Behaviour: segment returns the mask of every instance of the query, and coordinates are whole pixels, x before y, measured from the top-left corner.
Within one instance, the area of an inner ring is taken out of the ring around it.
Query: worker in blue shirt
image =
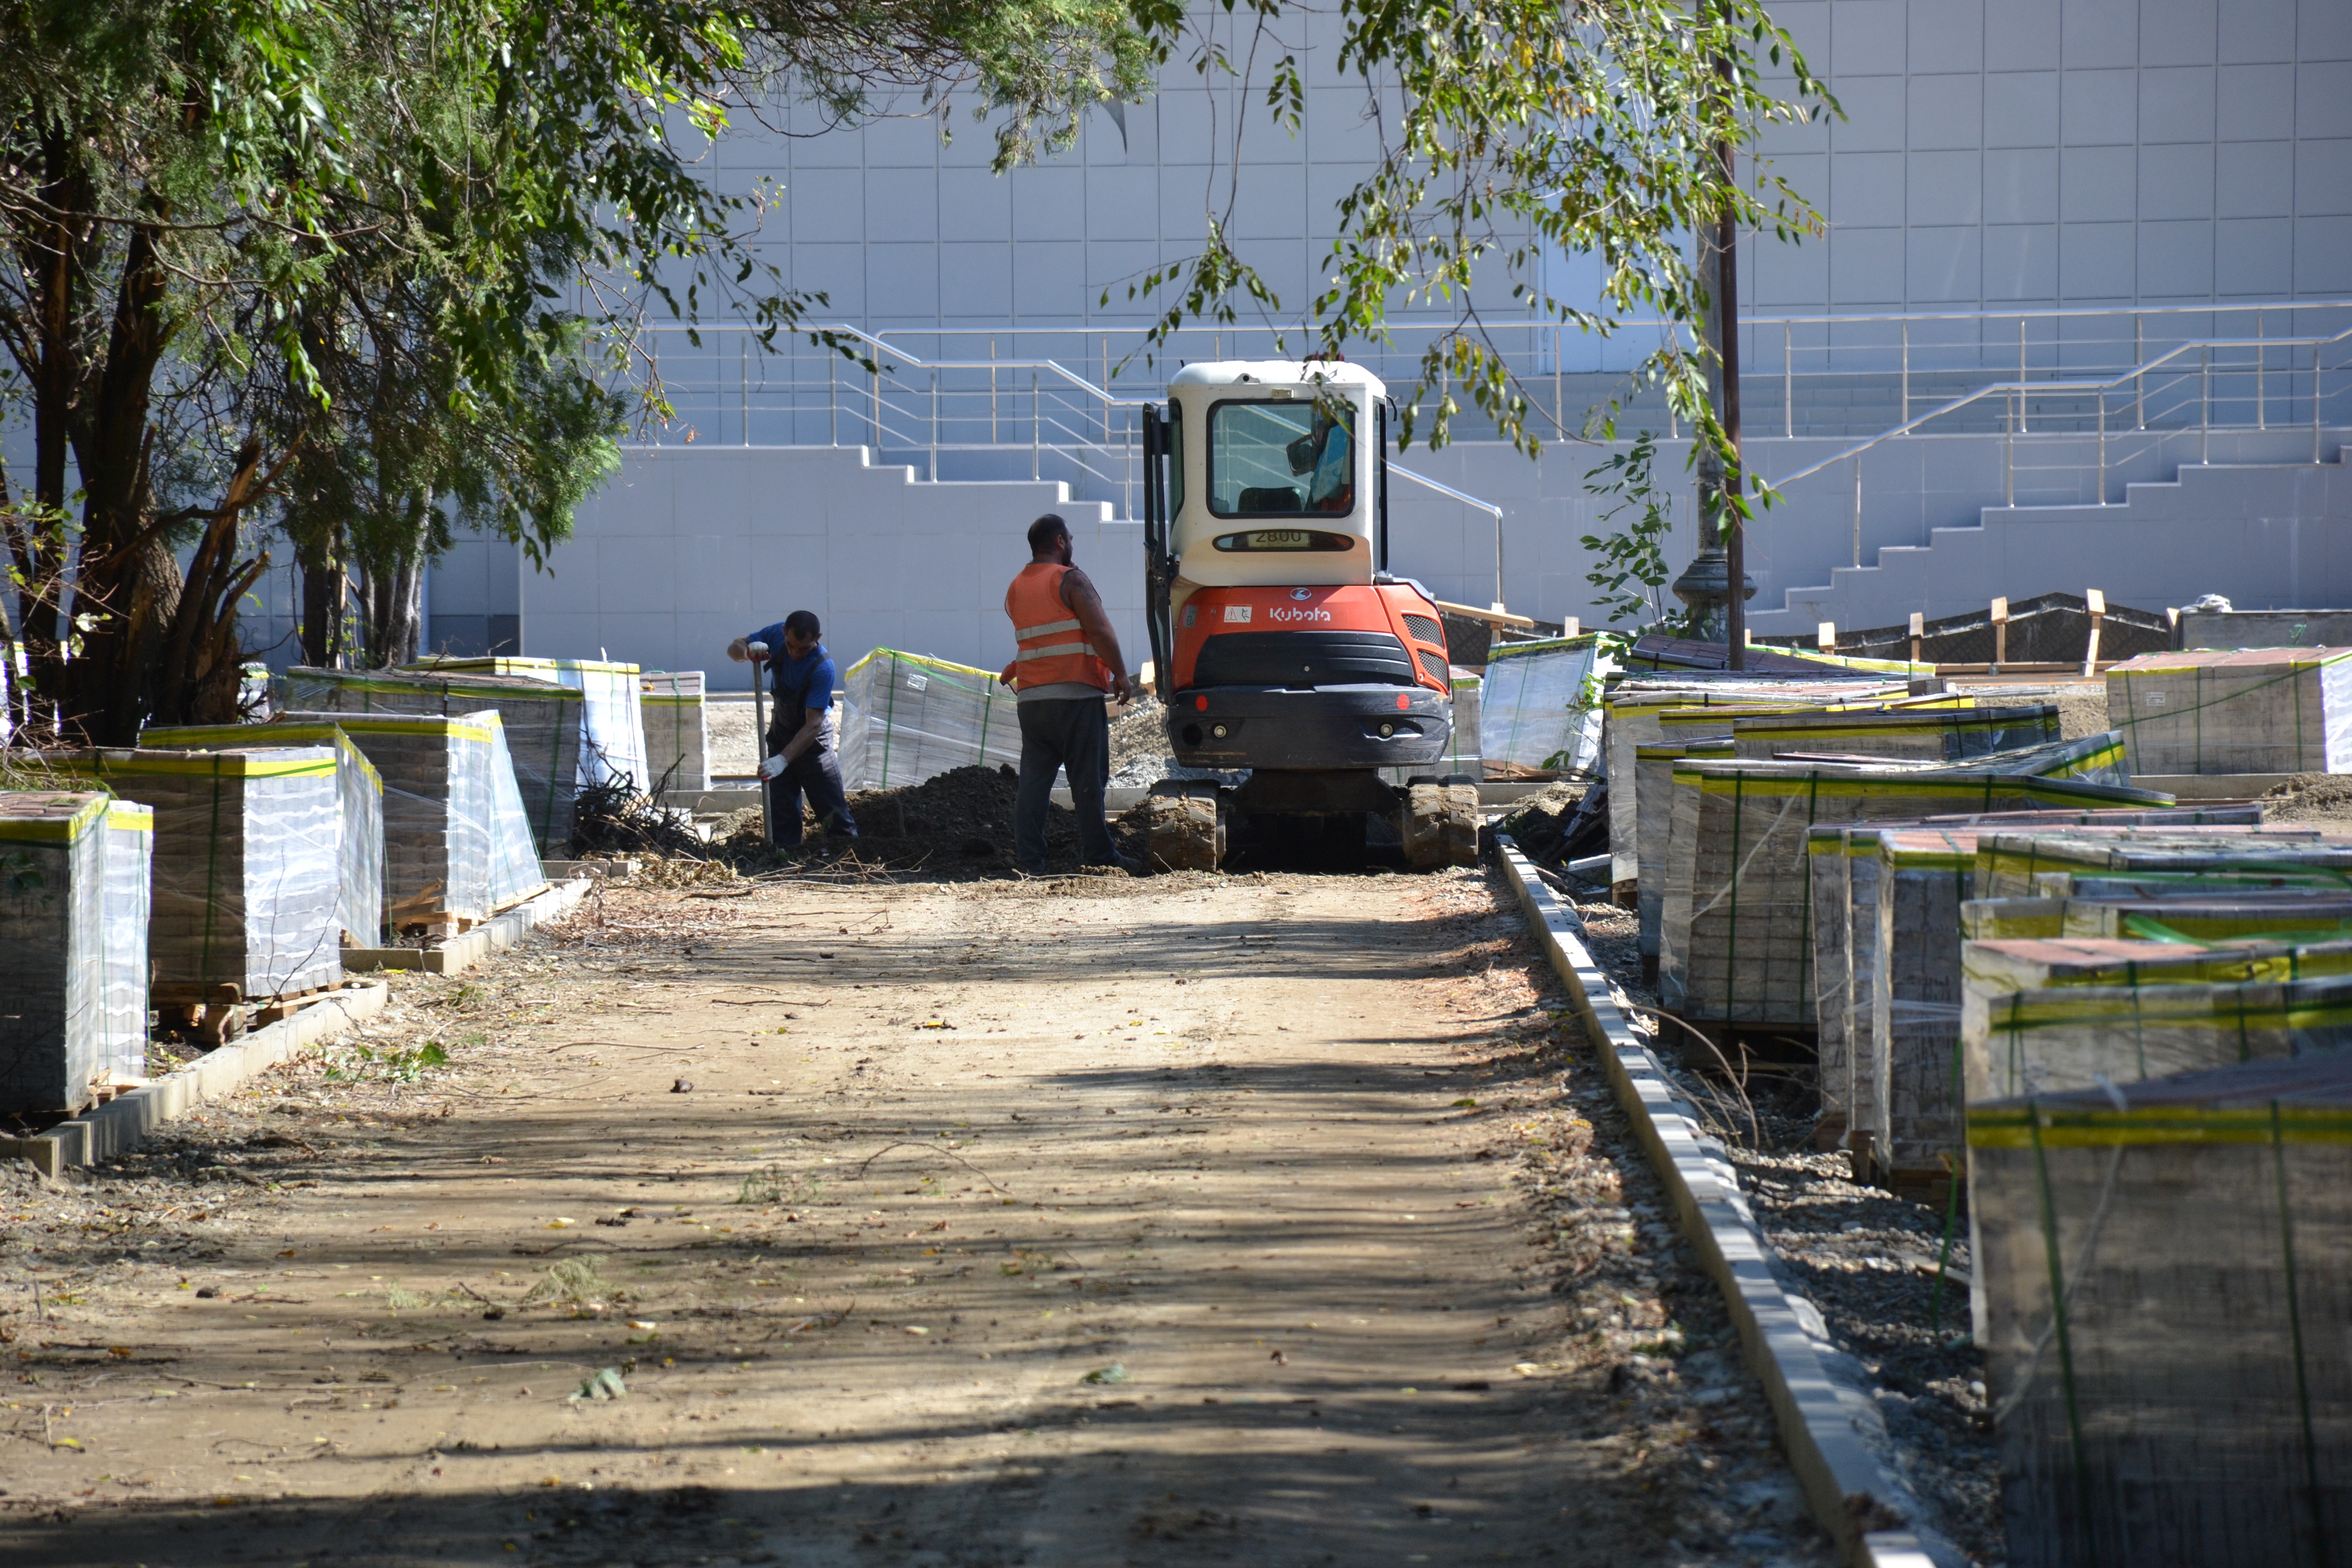
[[[821,643],[819,618],[808,610],[796,610],[779,622],[730,643],[728,657],[740,663],[747,659],[768,665],[774,700],[760,773],[769,793],[770,820],[778,847],[797,847],[803,837],[802,798],[804,792],[822,832],[854,839],[859,833],[848,807],[837,760],[831,706],[836,678],[835,665]],[[765,644],[764,657],[749,652],[751,643]]]

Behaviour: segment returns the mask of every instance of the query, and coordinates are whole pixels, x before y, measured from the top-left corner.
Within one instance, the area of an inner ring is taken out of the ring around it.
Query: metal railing
[[[2352,412],[2352,324],[2329,332],[2291,336],[2223,336],[2179,342],[2152,357],[2112,374],[2033,379],[2025,375],[1977,386],[1864,439],[1776,477],[1759,475],[1784,497],[1807,479],[1847,467],[1851,474],[1853,565],[1862,565],[1865,455],[1898,439],[1946,433],[1984,434],[1989,425],[2000,433],[2001,504],[2016,506],[2021,473],[2028,476],[2028,491],[2047,499],[2072,491],[2078,501],[2085,480],[2093,505],[2114,505],[2114,476],[2147,468],[2144,460],[2194,432],[2197,462],[2208,461],[2214,432],[2308,433],[2310,462],[2322,462],[2329,413],[2340,426]],[[2021,443],[2038,432],[2046,438],[2019,460]],[[1901,483],[1916,488],[1916,476],[1906,471]]]

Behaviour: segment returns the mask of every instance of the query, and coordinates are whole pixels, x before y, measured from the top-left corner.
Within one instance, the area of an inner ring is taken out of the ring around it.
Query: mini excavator
[[[1167,405],[1146,408],[1143,422],[1147,626],[1172,752],[1185,768],[1250,773],[1238,787],[1195,780],[1161,780],[1148,799],[1152,858],[1169,868],[1215,869],[1234,852],[1252,858],[1399,859],[1415,870],[1475,863],[1479,818],[1474,782],[1431,773],[1446,755],[1452,723],[1450,671],[1441,612],[1421,584],[1388,573],[1388,449],[1392,407],[1380,379],[1347,363],[1273,361],[1189,364],[1171,378]],[[1402,785],[1383,778],[1382,770],[1405,770]]]

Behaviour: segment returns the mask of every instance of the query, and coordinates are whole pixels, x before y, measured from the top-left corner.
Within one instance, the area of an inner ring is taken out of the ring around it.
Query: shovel
[[[769,648],[765,643],[755,641],[748,645],[747,651],[753,664],[753,691],[755,706],[755,756],[763,764],[766,738],[764,666]],[[774,846],[770,801],[769,780],[754,767],[760,796],[763,842],[772,849]]]

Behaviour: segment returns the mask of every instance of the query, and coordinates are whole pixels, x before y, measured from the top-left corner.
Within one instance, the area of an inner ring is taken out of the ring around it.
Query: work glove
[[[767,757],[760,765],[759,772],[761,778],[771,781],[780,776],[788,769],[789,762],[781,754]]]

